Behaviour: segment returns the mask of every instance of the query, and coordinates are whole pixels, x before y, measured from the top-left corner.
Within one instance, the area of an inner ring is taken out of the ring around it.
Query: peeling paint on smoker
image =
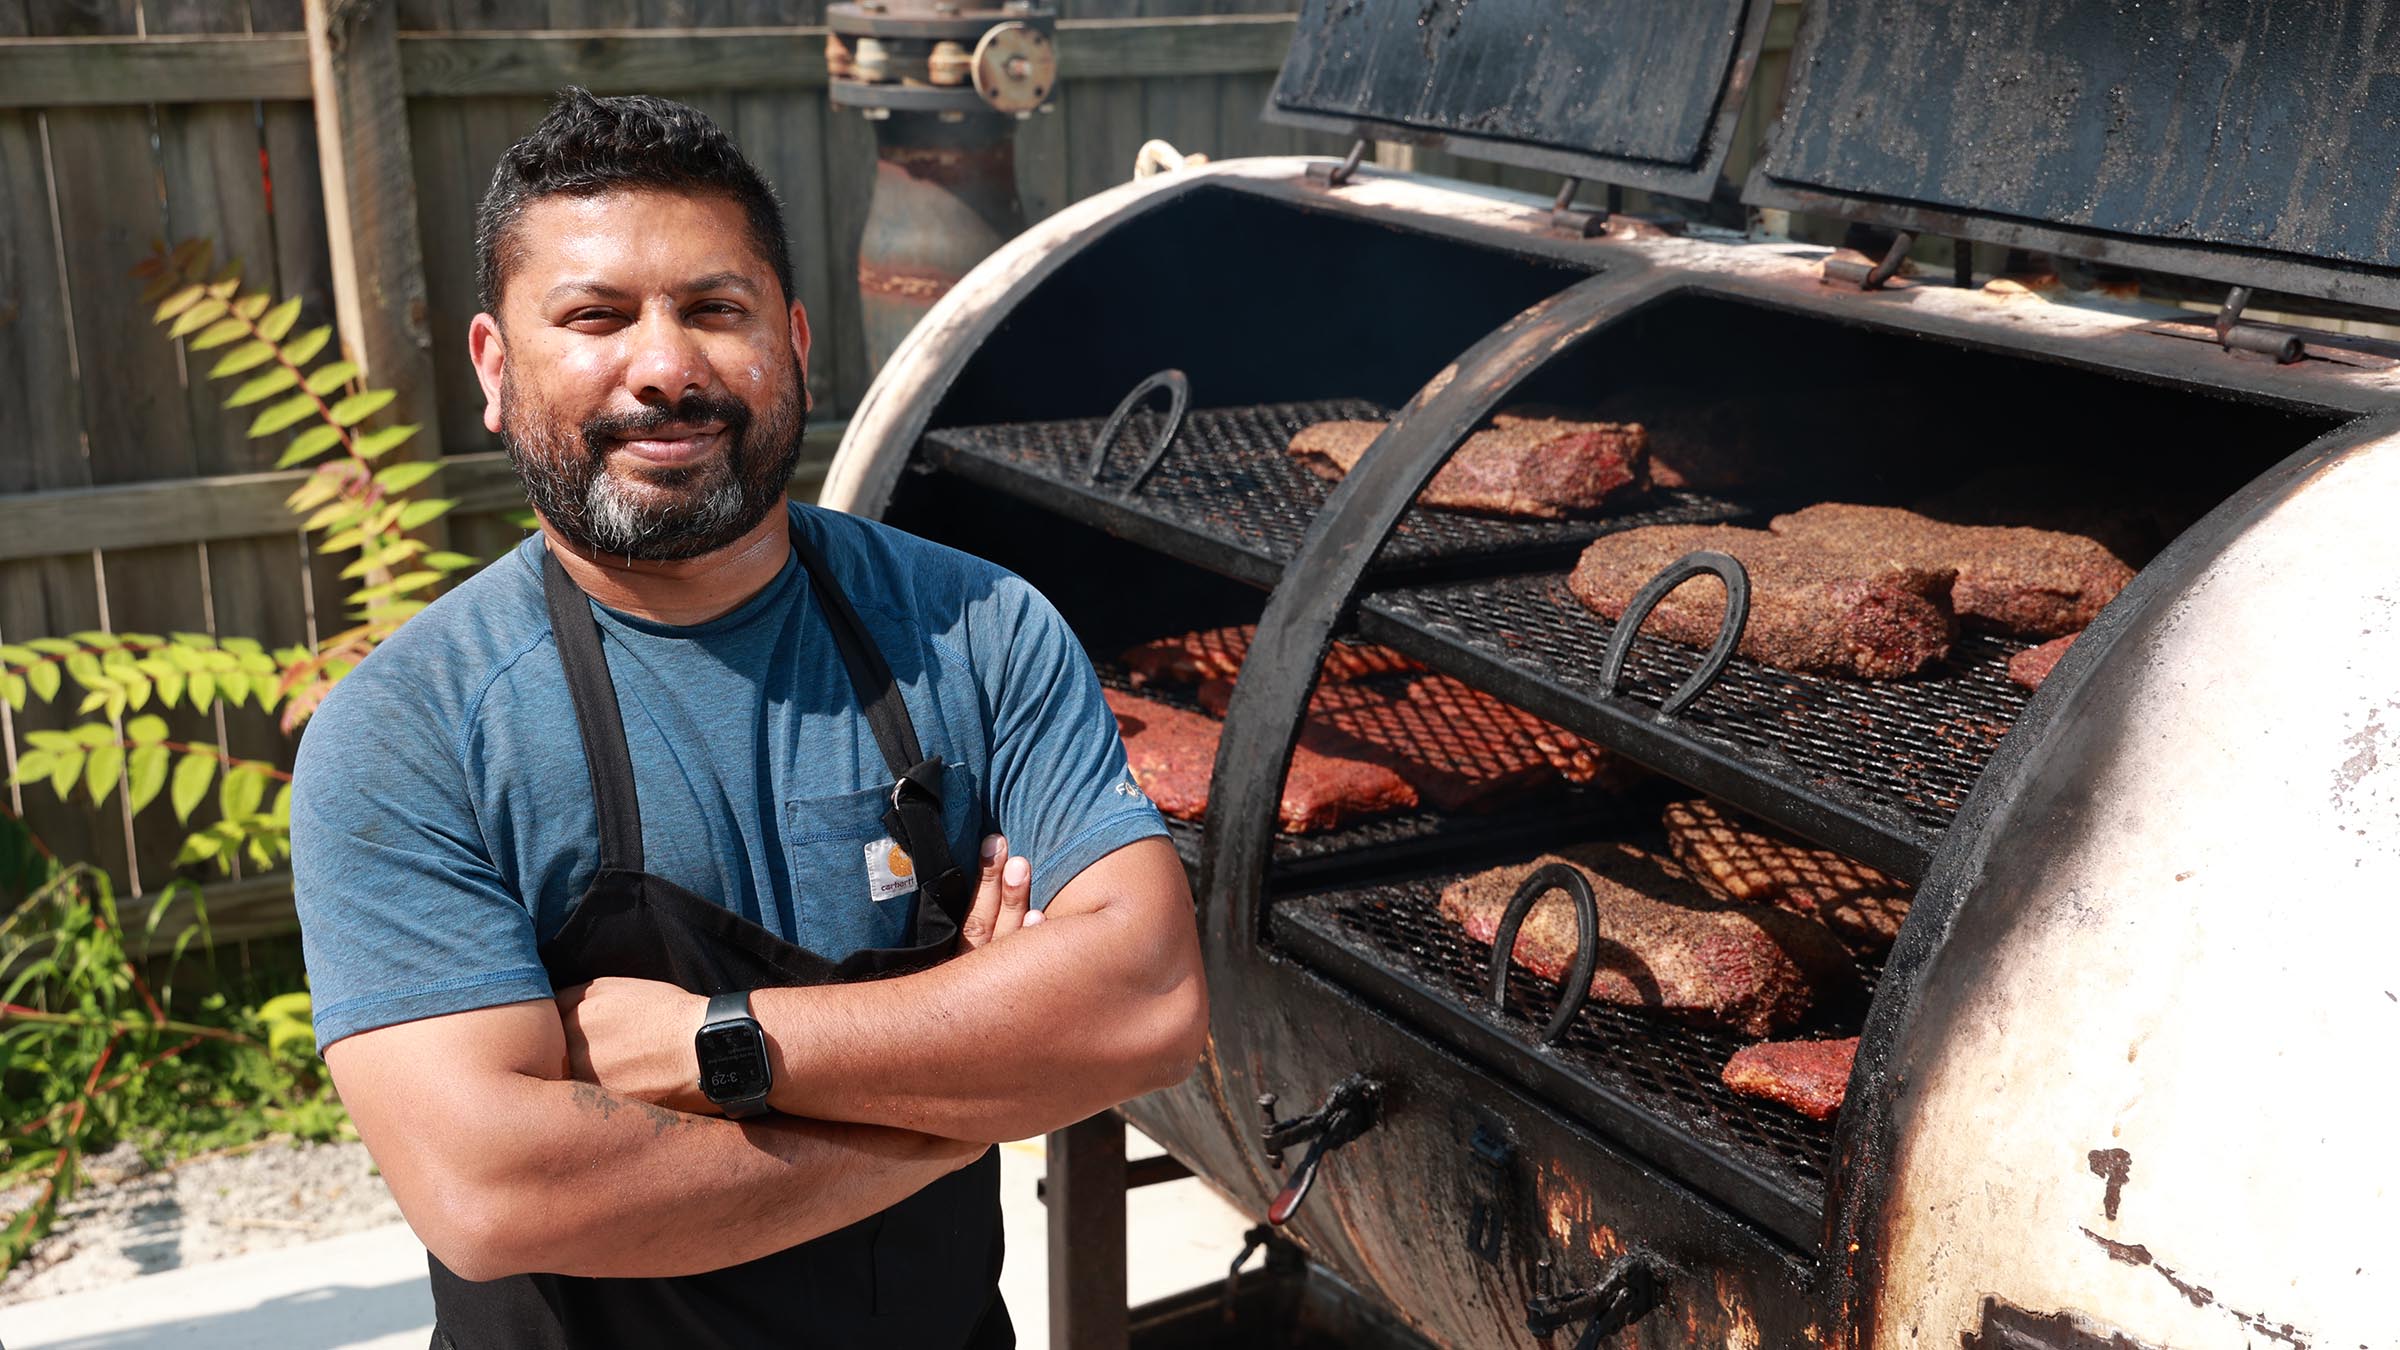
[[[1987,864],[1926,982],[1927,1004],[1895,1052],[1895,1179],[1881,1222],[1874,1346],[1972,1345],[1988,1298],[2019,1308],[2090,1310],[2141,1341],[2185,1349],[2394,1346],[2400,1255],[2400,1151],[2391,1147],[2390,1048],[2400,1033],[2394,959],[2400,932],[2400,756],[2384,753],[2386,729],[2400,724],[2400,542],[2388,515],[2400,492],[2400,437],[2335,458],[2244,527],[2181,591],[2140,618],[2058,716],[2048,769],[1994,821]]]

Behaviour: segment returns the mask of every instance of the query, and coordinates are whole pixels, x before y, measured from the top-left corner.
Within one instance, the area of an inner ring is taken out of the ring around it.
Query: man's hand
[[[720,1115],[720,1109],[701,1092],[694,1039],[704,1018],[708,1000],[670,983],[622,977],[604,977],[559,991],[556,1001],[568,1051],[567,1076],[630,1097],[691,1114]]]
[[[1024,928],[1042,923],[1042,912],[1030,910],[1030,864],[1026,858],[1009,856],[1006,837],[997,834],[984,837],[980,850],[978,883],[974,898],[961,929],[961,948],[969,951],[987,946]]]

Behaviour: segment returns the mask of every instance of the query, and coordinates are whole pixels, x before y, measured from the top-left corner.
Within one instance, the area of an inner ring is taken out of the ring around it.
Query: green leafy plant
[[[356,362],[329,350],[333,330],[324,324],[296,333],[302,302],[242,290],[238,263],[211,274],[212,245],[196,240],[158,247],[136,267],[156,322],[194,354],[218,352],[207,378],[235,382],[226,407],[259,409],[246,431],[252,439],[290,435],[278,467],[316,465],[285,502],[323,553],[356,555],[339,574],[357,585],[348,598],[351,626],[309,645],[269,650],[255,640],[190,632],[158,634],[88,631],[0,645],[0,695],[14,710],[81,692],[76,712],[91,719],[64,730],[26,732],[13,779],[20,785],[45,784],[64,801],[81,792],[98,808],[119,788],[135,813],[164,797],[189,831],[178,861],[215,864],[229,873],[239,858],[264,871],[288,857],[288,776],[269,763],[237,757],[215,744],[172,740],[151,705],[200,711],[249,703],[278,715],[285,733],[294,733],[333,686],[430,599],[445,578],[479,564],[471,555],[430,547],[422,532],[452,509],[454,500],[420,494],[439,467],[434,461],[385,461],[420,430],[413,424],[370,425],[396,398],[393,390],[366,387]],[[213,788],[218,812],[212,822],[190,825]]]
[[[85,1175],[85,1158],[125,1141],[155,1160],[244,1145],[278,1133],[310,1139],[355,1138],[313,1052],[307,992],[285,992],[253,1007],[233,1003],[220,991],[180,998],[171,975],[195,963],[214,975],[205,908],[196,887],[180,882],[146,910],[138,936],[130,939],[107,876],[85,864],[60,864],[13,817],[0,816],[0,888],[9,899],[0,923],[0,971],[8,972],[0,1001],[0,1189],[33,1188],[33,1197],[0,1226],[0,1271],[15,1263],[45,1233]],[[188,905],[193,919],[160,954],[152,949],[168,913]]]

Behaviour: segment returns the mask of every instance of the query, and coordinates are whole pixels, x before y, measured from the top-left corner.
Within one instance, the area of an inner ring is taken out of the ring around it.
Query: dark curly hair
[[[551,195],[586,196],[619,189],[655,188],[725,195],[744,210],[753,244],[772,267],[788,305],[795,297],[785,226],[772,189],[726,134],[703,112],[678,102],[645,94],[600,98],[579,87],[567,87],[539,124],[503,154],[475,215],[481,308],[496,315],[512,252],[511,230],[529,203]]]

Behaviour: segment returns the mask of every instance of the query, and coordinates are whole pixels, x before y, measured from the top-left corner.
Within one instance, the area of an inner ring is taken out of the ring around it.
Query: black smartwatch
[[[695,1040],[701,1091],[729,1119],[740,1119],[765,1112],[773,1075],[764,1033],[751,1013],[749,992],[739,991],[712,996]]]

